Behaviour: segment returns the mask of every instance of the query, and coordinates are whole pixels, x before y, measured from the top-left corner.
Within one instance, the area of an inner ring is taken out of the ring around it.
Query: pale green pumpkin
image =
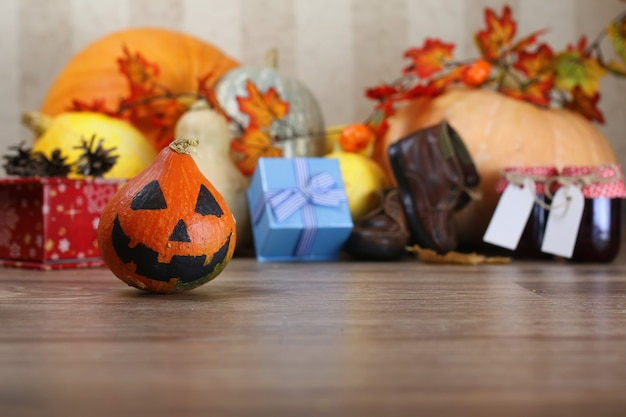
[[[239,67],[228,72],[221,77],[215,88],[218,103],[223,110],[233,121],[234,137],[241,133],[242,128],[247,127],[249,120],[248,116],[240,111],[237,97],[247,97],[246,82],[250,79],[262,94],[271,88],[275,89],[281,100],[289,103],[289,111],[286,116],[273,122],[270,128],[270,134],[275,140],[274,146],[281,149],[284,157],[303,156],[320,156],[324,154],[326,149],[325,140],[325,127],[320,106],[312,93],[304,84],[297,80],[280,74],[276,68],[275,59],[270,58],[267,66],[251,67]],[[271,58],[276,55],[268,54]]]

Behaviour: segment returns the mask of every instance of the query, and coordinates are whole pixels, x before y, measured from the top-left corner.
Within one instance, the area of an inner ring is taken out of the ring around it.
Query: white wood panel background
[[[497,0],[159,0],[1,0],[0,5],[0,55],[3,60],[0,71],[0,155],[7,153],[7,147],[31,138],[29,132],[19,124],[20,114],[26,110],[38,108],[50,83],[72,55],[90,42],[110,32],[127,27],[150,25],[182,30],[210,42],[245,64],[259,63],[269,47],[279,47],[280,65],[284,73],[298,78],[310,87],[320,102],[328,126],[363,119],[373,104],[363,97],[364,89],[379,82],[393,80],[405,64],[401,54],[409,47],[421,45],[425,37],[438,37],[457,44],[457,57],[469,57],[476,54],[470,34],[483,27],[483,8],[488,5],[499,11],[506,2]],[[519,35],[547,26],[551,31],[543,37],[555,48],[563,47],[583,34],[593,38],[611,18],[626,9],[626,3],[615,0],[509,0],[519,24]],[[601,107],[607,120],[600,128],[612,143],[622,164],[626,159],[626,80],[605,77],[603,81]]]

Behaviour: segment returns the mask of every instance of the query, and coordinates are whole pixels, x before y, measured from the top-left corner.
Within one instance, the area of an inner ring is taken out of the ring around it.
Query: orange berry
[[[461,76],[461,80],[466,84],[470,86],[475,87],[485,82],[488,78],[491,72],[491,67],[490,63],[485,60],[480,59],[476,61],[467,67],[463,72]]]
[[[366,148],[374,139],[374,134],[370,128],[363,124],[359,123],[355,123],[347,126],[341,131],[338,140],[339,145],[343,151],[350,152],[357,152]]]

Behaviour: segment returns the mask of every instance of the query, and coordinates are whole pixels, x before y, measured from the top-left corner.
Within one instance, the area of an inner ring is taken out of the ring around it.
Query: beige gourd
[[[231,159],[229,150],[230,138],[228,125],[223,116],[211,109],[207,102],[199,99],[191,108],[180,117],[175,126],[175,138],[196,138],[199,142],[194,157],[201,172],[215,187],[223,197],[236,219],[237,241],[237,249],[251,245],[252,234],[246,194],[248,180],[236,167]]]

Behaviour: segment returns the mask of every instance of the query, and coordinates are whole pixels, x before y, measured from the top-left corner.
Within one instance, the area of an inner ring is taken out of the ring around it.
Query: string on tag
[[[517,186],[521,188],[525,186],[525,179],[532,179],[535,184],[543,184],[545,194],[546,185],[549,179],[554,177],[550,176],[524,173],[517,171],[505,171],[500,174],[507,182]],[[533,190],[529,190],[533,197],[535,203],[547,210],[551,209],[551,205],[542,200],[537,196],[537,192],[536,188]]]

